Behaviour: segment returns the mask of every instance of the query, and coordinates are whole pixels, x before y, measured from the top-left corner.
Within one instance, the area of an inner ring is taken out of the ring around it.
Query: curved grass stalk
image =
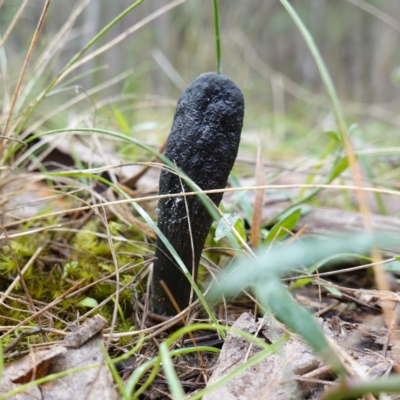
[[[182,400],[186,397],[184,391],[180,383],[178,377],[172,363],[171,356],[165,341],[160,345],[160,354],[163,366],[163,370],[165,374],[172,397],[175,400]]]
[[[280,0],[280,1],[298,28],[306,43],[316,64],[322,80],[331,101],[336,120],[342,140],[348,140],[348,133],[347,126],[345,122],[340,103],[336,90],[331,77],[313,38],[301,19],[288,0]]]
[[[133,399],[137,399],[147,388],[152,382],[156,376],[160,368],[160,355],[144,363],[135,370],[129,378],[125,388],[125,393]],[[213,347],[203,346],[194,347],[177,349],[176,349],[169,352],[170,357],[174,357],[183,355],[194,352],[203,351],[218,353],[221,351]],[[136,392],[132,393],[135,387],[138,383],[141,377],[152,367],[154,367],[150,375],[147,379]],[[196,328],[197,325],[191,325]]]
[[[115,366],[116,363],[123,361],[133,356],[136,352],[140,350],[143,344],[144,340],[143,336],[141,336],[139,341],[136,343],[135,347],[126,353],[119,357],[114,359],[111,359],[107,351],[102,342],[101,341],[99,345],[106,364],[110,370],[111,373],[115,381],[119,391],[122,396],[123,400],[130,400],[130,397],[127,396],[122,378],[118,372]]]
[[[361,187],[362,185],[361,175],[356,157],[353,150],[348,130],[337,93],[331,77],[327,68],[311,34],[297,13],[288,0],[279,0],[291,17],[298,28],[306,43],[310,51],[315,62],[332,105],[342,144],[347,157],[354,181],[356,186]],[[369,209],[366,198],[361,191],[357,191],[357,196],[361,211],[364,217],[364,221],[367,228],[371,227],[371,222],[369,216]]]

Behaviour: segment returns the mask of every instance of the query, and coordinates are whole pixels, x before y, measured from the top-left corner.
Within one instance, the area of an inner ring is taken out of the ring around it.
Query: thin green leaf
[[[319,352],[327,351],[329,347],[328,343],[321,329],[310,313],[296,302],[289,293],[287,289],[279,281],[276,277],[261,285],[257,285],[256,289],[259,301],[266,306],[276,315],[278,319],[284,323],[293,331],[301,335],[313,348]],[[338,358],[335,362],[336,367],[340,367],[341,363]]]
[[[125,391],[127,395],[133,399],[137,399],[147,388],[152,382],[155,378],[160,368],[160,364],[159,357],[149,360],[141,365],[137,368],[135,370],[130,377],[125,387]],[[139,381],[149,369],[154,368],[146,380],[137,391],[133,393],[134,390]]]
[[[338,297],[342,297],[343,295],[341,291],[333,287],[328,286],[324,285],[323,287],[329,292],[333,295]]]
[[[336,385],[329,390],[322,396],[321,400],[340,400],[360,398],[367,394],[392,393],[400,393],[400,382],[399,375],[397,374],[384,378],[378,378],[366,380],[345,380]]]
[[[219,15],[218,4],[218,0],[213,0],[214,10],[214,20],[215,34],[216,48],[217,68],[217,72],[218,74],[222,74],[221,55],[220,35],[219,24]]]
[[[302,279],[297,279],[295,282],[290,285],[290,290],[293,290],[307,285],[313,281],[311,278],[300,278]]]
[[[400,83],[400,67],[398,66],[394,68],[391,73],[391,76],[390,76],[393,83],[398,86]]]
[[[100,349],[100,350],[104,358],[105,362],[109,369],[118,388],[119,392],[121,395],[123,400],[130,400],[130,398],[126,393],[124,384],[121,376],[117,370],[117,369],[114,362],[113,361],[110,357],[107,351],[102,342],[99,343]]]
[[[163,370],[165,374],[168,384],[169,389],[173,399],[180,400],[185,398],[185,394],[183,389],[179,382],[178,377],[172,363],[171,357],[167,346],[165,342],[162,342],[160,348],[160,355],[162,360]]]
[[[348,168],[349,164],[347,156],[345,156],[337,159],[331,171],[330,172],[328,179],[328,183],[332,182],[334,180],[339,176]]]
[[[132,135],[131,134],[131,131],[130,126],[128,122],[118,107],[114,106],[113,109],[113,114],[119,126],[124,133],[128,136]]]
[[[340,137],[336,131],[326,131],[325,133],[331,138],[338,144],[342,143],[341,142]]]
[[[301,216],[302,211],[299,207],[289,213],[286,217],[276,224],[274,226],[270,231],[265,239],[266,244],[270,243],[274,241],[278,241],[282,239],[288,235],[288,231],[292,231],[296,225]]]
[[[125,316],[122,308],[120,304],[118,302],[117,306],[118,312],[122,323],[125,324],[126,322]],[[116,301],[116,298],[114,297],[113,296],[112,300],[115,304]]]

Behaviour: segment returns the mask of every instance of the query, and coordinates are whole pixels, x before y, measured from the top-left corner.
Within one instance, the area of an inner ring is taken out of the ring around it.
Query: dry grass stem
[[[24,0],[22,4],[21,4],[9,26],[4,34],[2,39],[0,41],[0,49],[1,49],[7,40],[10,34],[14,28],[19,18],[26,7],[28,3],[29,0]]]
[[[25,273],[33,264],[36,259],[40,254],[43,250],[44,247],[40,246],[32,256],[20,272],[20,274],[16,277],[3,294],[1,294],[0,303],[4,303],[4,302],[8,296],[21,279],[20,280],[20,275],[23,277]],[[32,311],[36,312],[36,308],[32,305],[31,306]],[[15,264],[18,265],[18,262]],[[29,298],[31,300],[30,295]],[[24,287],[26,288],[25,284]]]
[[[390,195],[398,197],[400,196],[400,191],[396,190],[385,189],[370,187],[366,187],[356,188],[355,186],[331,184],[327,185],[323,184],[291,184],[289,185],[274,185],[252,186],[245,186],[238,188],[228,188],[215,190],[199,191],[204,194],[225,193],[229,193],[245,191],[270,190],[277,189],[294,189],[298,188],[311,189],[316,189],[318,188],[330,190],[346,190],[350,191],[361,190],[370,193],[377,193]],[[70,209],[59,211],[49,213],[4,224],[4,227],[7,228],[18,225],[23,223],[30,222],[66,214],[104,207],[126,204],[134,202],[144,202],[156,200],[163,198],[171,198],[185,196],[192,196],[197,195],[197,192],[187,192],[183,194],[159,195],[148,196],[104,202],[103,204],[95,204],[79,207],[75,207]],[[41,230],[45,230],[48,228],[38,228],[37,233]],[[113,167],[118,169],[121,165],[113,166]],[[59,225],[55,225],[51,228],[59,227]],[[39,178],[36,180],[40,180],[43,178]],[[228,227],[229,225],[229,221],[227,221]]]
[[[3,135],[7,137],[9,123],[10,123],[13,112],[14,107],[19,93],[25,74],[27,68],[35,46],[37,41],[45,19],[51,0],[47,0],[44,6],[36,29],[29,48],[23,64],[22,68],[14,93],[8,113],[8,117],[7,117],[3,131]],[[0,154],[3,153],[3,148],[4,144],[3,139],[0,142]]]
[[[258,246],[260,241],[259,234],[261,226],[262,214],[263,205],[264,199],[264,190],[258,190],[255,194],[252,219],[251,234],[251,243],[253,248],[256,249]],[[264,173],[262,161],[262,150],[261,143],[259,143],[258,147],[256,169],[255,174],[256,182],[256,186],[263,186],[264,182]]]
[[[185,2],[187,0],[176,0],[160,8],[118,36],[101,47],[75,63],[68,69],[58,78],[57,83],[61,81],[69,74],[75,69],[113,47],[131,34],[135,32],[153,20],[174,8]]]
[[[395,18],[388,14],[371,4],[364,0],[346,0],[349,2],[358,7],[364,11],[372,15],[376,18],[380,20],[392,28],[400,34],[400,22]]]

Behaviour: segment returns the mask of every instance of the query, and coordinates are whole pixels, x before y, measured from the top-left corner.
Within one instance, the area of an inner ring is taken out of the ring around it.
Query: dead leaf
[[[107,322],[102,316],[95,316],[65,338],[66,345],[52,347],[51,349],[35,352],[5,367],[2,379],[0,383],[0,394],[6,394],[12,390],[19,388],[23,384],[28,383],[33,380],[84,366],[89,368],[46,382],[39,387],[34,386],[21,393],[6,398],[13,400],[29,400],[34,399],[51,400],[55,399],[60,400],[116,400],[120,397],[117,392],[109,369],[104,363],[104,358],[101,350],[102,338],[101,332]],[[95,363],[99,366],[92,367]]]
[[[64,346],[72,348],[78,348],[84,343],[100,332],[106,326],[107,322],[105,318],[100,315],[96,315],[96,316],[88,320],[74,332],[68,335],[64,339]]]

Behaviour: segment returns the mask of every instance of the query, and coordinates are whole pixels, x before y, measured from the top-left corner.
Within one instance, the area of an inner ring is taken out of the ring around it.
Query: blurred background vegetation
[[[232,78],[243,90],[246,100],[245,131],[243,145],[254,143],[260,137],[268,157],[290,159],[301,154],[317,155],[328,138],[323,132],[334,128],[334,117],[314,62],[298,30],[278,0],[219,0],[223,73]],[[39,107],[38,112],[44,115],[57,104],[63,104],[78,93],[88,93],[91,89],[125,73],[125,77],[105,89],[90,95],[80,103],[49,119],[47,128],[56,128],[70,124],[73,115],[82,113],[82,103],[86,109],[107,96],[125,96],[125,100],[114,98],[131,127],[146,125],[148,131],[158,126],[166,136],[172,120],[173,104],[185,86],[203,72],[216,69],[215,43],[212,0],[188,0],[152,20],[117,44],[72,72],[64,81],[82,76],[52,96]],[[400,8],[397,0],[293,0],[292,3],[311,32],[335,82],[349,125],[356,122],[362,131],[362,146],[369,142],[399,145],[400,137],[396,133],[400,124],[398,95],[400,80]],[[86,43],[109,22],[133,2],[128,0],[57,1],[53,0],[32,59],[38,58],[77,6],[88,3],[70,31],[64,34],[51,54],[46,55],[50,61],[47,69],[36,84],[36,95]],[[44,0],[30,0],[7,43],[3,57],[8,63],[7,92],[12,93],[29,44],[44,4]],[[147,0],[124,18],[98,41],[90,52],[131,29],[145,18],[172,2],[167,0]],[[0,0],[0,35],[4,32],[23,0]],[[97,115],[96,126],[107,126],[116,115],[104,110]],[[136,96],[135,107],[127,100],[128,94]],[[160,139],[148,132],[145,137],[156,142]],[[113,101],[108,101],[108,107],[112,110]],[[149,98],[144,95],[163,96]]]

